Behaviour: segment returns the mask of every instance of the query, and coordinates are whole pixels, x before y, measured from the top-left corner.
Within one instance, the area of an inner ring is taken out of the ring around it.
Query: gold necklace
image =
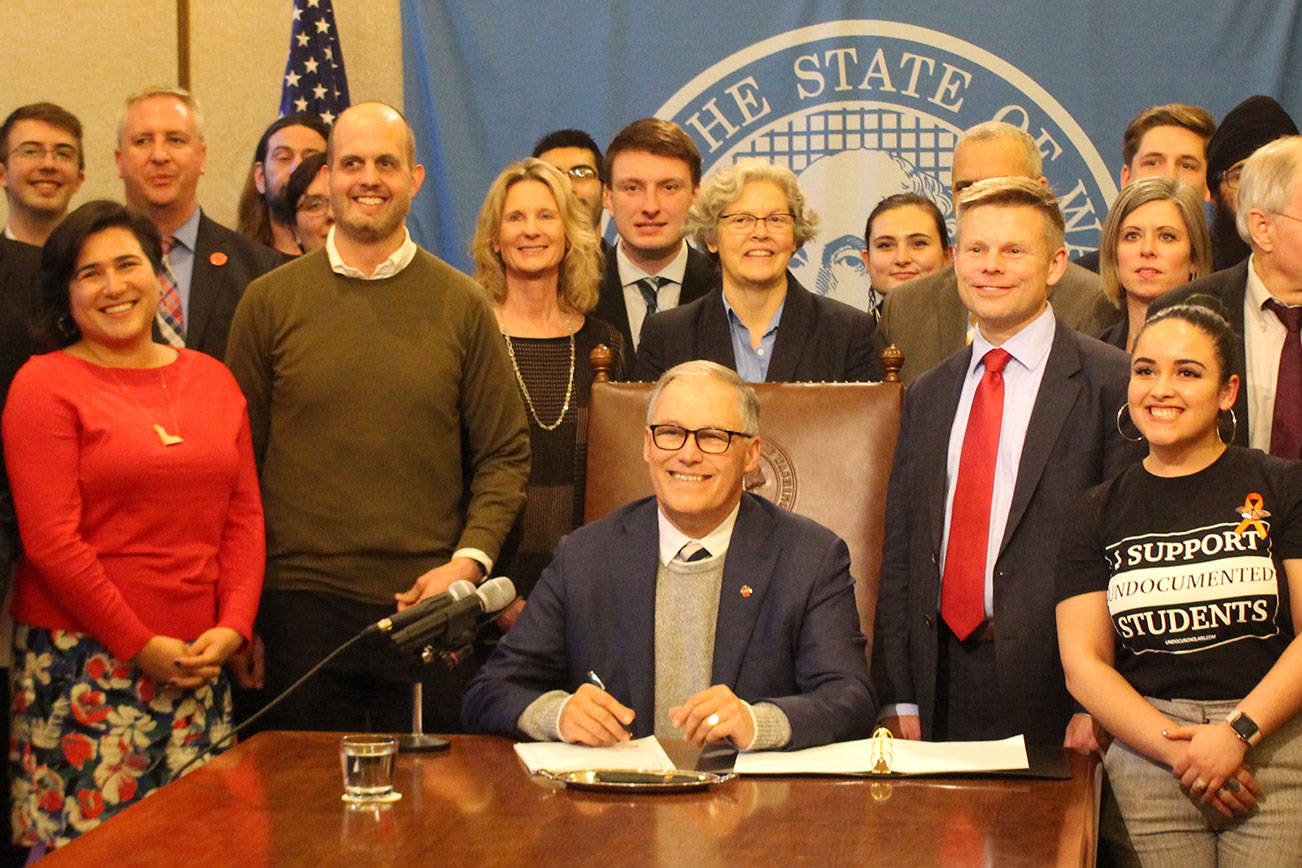
[[[561,412],[555,422],[549,425],[542,422],[539,417],[517,362],[510,335],[506,333],[504,325],[502,330],[511,364],[517,381],[530,413],[536,424],[542,429],[548,431],[554,430],[559,427],[566,415],[572,398],[575,372],[575,344],[573,327],[567,323],[567,328],[569,335],[569,376],[566,394]]]
[[[137,406],[150,422],[162,445],[166,447],[177,445],[184,442],[179,432],[179,422],[171,399],[162,365],[157,369],[167,403],[172,416],[174,434],[170,433],[159,423],[155,421],[153,416],[119,378],[112,368],[94,349],[89,343],[82,343],[86,350],[109,374],[119,389]]]

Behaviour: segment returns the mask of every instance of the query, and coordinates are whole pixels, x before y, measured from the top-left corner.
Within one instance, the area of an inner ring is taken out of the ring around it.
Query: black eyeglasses
[[[709,454],[721,454],[727,452],[734,437],[751,438],[755,436],[741,432],[711,427],[688,429],[678,425],[668,424],[648,425],[655,446],[666,451],[677,451],[685,445],[689,435],[694,436],[697,446],[701,452]]]

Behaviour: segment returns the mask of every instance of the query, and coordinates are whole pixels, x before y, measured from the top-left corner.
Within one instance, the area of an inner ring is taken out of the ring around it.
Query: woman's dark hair
[[[293,225],[296,218],[299,201],[326,163],[326,154],[320,153],[305,157],[294,170],[285,185],[282,196],[273,202],[277,219],[284,224]]]
[[[1200,330],[1211,339],[1220,370],[1219,385],[1224,385],[1229,379],[1235,344],[1235,337],[1218,298],[1202,294],[1196,294],[1185,301],[1162,309],[1152,314],[1146,321],[1140,331],[1140,335],[1152,325],[1167,320],[1180,320]]]
[[[161,240],[156,228],[147,218],[116,202],[105,200],[96,200],[84,204],[66,216],[51,234],[43,248],[40,269],[40,286],[33,313],[34,326],[40,336],[58,347],[65,347],[80,339],[80,331],[71,317],[69,288],[82,248],[92,235],[113,227],[125,228],[135,236],[155,273],[161,273],[163,256]]]
[[[878,202],[867,218],[864,236],[866,245],[871,243],[871,226],[876,218],[886,212],[907,206],[917,206],[928,212],[936,224],[937,234],[943,247],[948,248],[950,244],[949,234],[943,215],[936,204],[924,196],[914,193],[899,193],[887,197]]]

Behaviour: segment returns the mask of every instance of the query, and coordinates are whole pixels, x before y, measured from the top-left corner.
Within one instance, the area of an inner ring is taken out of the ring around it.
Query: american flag
[[[280,115],[298,112],[314,112],[330,125],[350,103],[343,58],[331,0],[294,0],[292,34],[283,84]]]

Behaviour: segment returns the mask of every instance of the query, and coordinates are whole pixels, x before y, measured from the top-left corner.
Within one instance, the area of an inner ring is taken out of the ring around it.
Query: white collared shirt
[[[418,248],[404,225],[404,242],[389,256],[378,265],[372,273],[368,274],[345,263],[339,253],[335,241],[336,227],[332,226],[328,233],[325,245],[330,267],[333,272],[342,276],[365,280],[378,280],[392,277],[404,270],[413,261]]]
[[[1254,254],[1249,257],[1244,298],[1244,339],[1246,383],[1240,386],[1247,389],[1249,446],[1269,452],[1274,411],[1279,362],[1287,330],[1278,317],[1263,305],[1273,297],[1257,273]]]
[[[707,551],[711,557],[716,557],[725,553],[730,545],[730,540],[739,512],[740,500],[727,517],[713,530],[701,538],[692,538],[682,532],[672,524],[658,506],[659,546],[660,563],[667,566],[689,541],[695,541]]]
[[[646,316],[646,302],[638,285],[639,281],[648,277],[658,277],[667,282],[660,286],[657,295],[658,310],[663,311],[678,306],[688,255],[687,241],[683,240],[678,255],[656,275],[651,275],[635,264],[628,257],[621,237],[615,244],[617,266],[635,350],[640,340],[640,332]]]

